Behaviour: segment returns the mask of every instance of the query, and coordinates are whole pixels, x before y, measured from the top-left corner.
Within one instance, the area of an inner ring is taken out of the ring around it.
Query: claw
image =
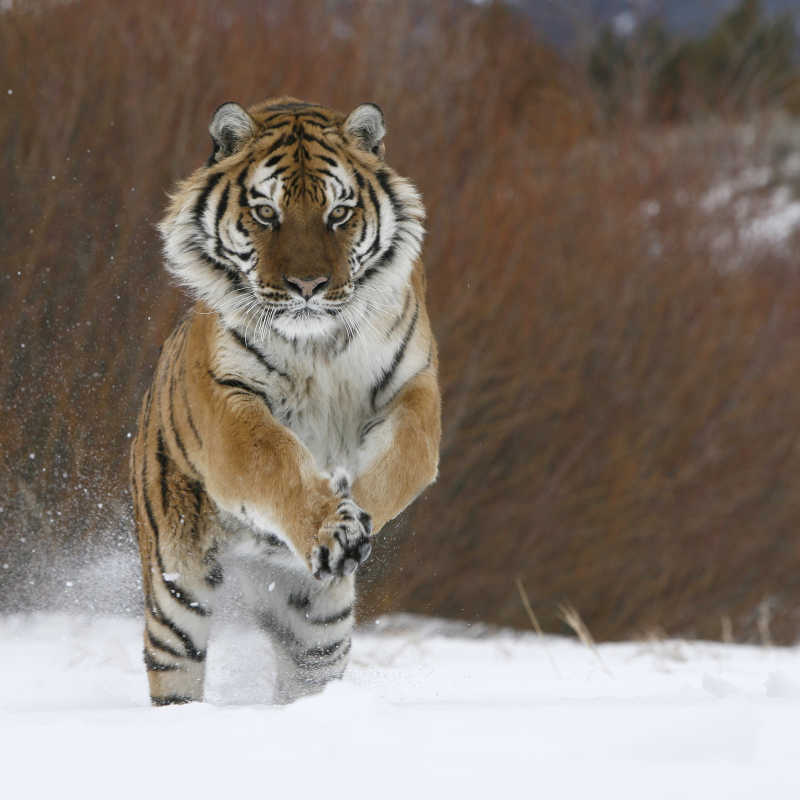
[[[369,514],[362,511],[359,516],[359,521],[367,534],[368,536],[371,532],[372,528],[371,518]]]
[[[330,572],[330,552],[327,546],[321,545],[318,552],[319,564],[319,570],[321,573]]]
[[[358,565],[357,561],[351,558],[347,558],[342,565],[342,575],[348,575],[354,572]]]
[[[359,554],[359,558],[362,563],[368,559],[372,551],[372,545],[370,541],[365,541],[361,543],[358,549]]]

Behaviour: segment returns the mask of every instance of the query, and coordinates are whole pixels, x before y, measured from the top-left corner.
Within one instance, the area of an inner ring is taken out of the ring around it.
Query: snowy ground
[[[239,626],[217,632],[209,658],[208,704],[154,709],[148,706],[140,650],[140,622],[126,617],[85,617],[41,614],[0,618],[0,781],[7,798],[236,797],[292,797],[551,798],[800,798],[800,651],[673,641],[604,645],[596,653],[574,641],[528,635],[454,636],[445,625],[396,617],[357,635],[346,679],[287,708],[269,706],[268,646],[253,632]]]

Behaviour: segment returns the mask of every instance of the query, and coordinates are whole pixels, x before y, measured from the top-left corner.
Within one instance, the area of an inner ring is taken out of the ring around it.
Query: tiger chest
[[[329,472],[339,467],[345,467],[352,475],[357,471],[359,445],[363,437],[363,429],[371,417],[369,399],[369,384],[359,379],[359,375],[343,374],[341,369],[318,367],[315,371],[296,370],[294,386],[284,410],[277,415],[282,424],[294,432],[310,451],[320,469]]]
[[[272,347],[257,351],[241,347],[229,337],[221,342],[217,367],[220,372],[252,387],[266,402],[274,419],[293,432],[312,454],[319,469],[328,473],[343,467],[354,477],[375,458],[374,450],[385,449],[391,426],[384,421],[386,404],[405,382],[424,365],[425,353],[416,346],[405,347],[400,328],[394,336],[374,337],[368,341],[357,341],[340,354],[305,352],[296,350],[273,340]]]

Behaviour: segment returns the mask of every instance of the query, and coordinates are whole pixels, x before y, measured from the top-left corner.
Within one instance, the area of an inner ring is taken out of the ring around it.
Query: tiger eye
[[[344,220],[349,214],[351,210],[348,206],[341,205],[334,208],[330,213],[329,218],[331,221],[338,222]]]
[[[276,211],[272,206],[266,205],[255,206],[253,210],[254,215],[259,222],[266,224],[272,224],[277,220],[278,216]]]

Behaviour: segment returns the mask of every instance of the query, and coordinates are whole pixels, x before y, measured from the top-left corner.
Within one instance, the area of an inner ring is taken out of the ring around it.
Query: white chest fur
[[[384,359],[379,349],[373,348],[372,352],[363,352],[358,355],[347,353],[328,359],[315,359],[299,358],[287,364],[287,370],[294,379],[289,407],[281,420],[311,451],[320,469],[331,472],[338,467],[344,467],[352,476],[358,472],[358,451],[363,439],[363,431],[376,414],[371,405],[371,389]]]
[[[405,323],[381,330],[373,328],[362,332],[345,346],[329,347],[293,344],[278,337],[268,336],[260,343],[249,342],[229,331],[221,329],[216,370],[253,386],[267,398],[274,418],[293,432],[311,452],[320,470],[330,472],[337,468],[345,468],[354,478],[372,461],[383,440],[390,434],[391,420],[384,419],[387,403],[410,377],[424,367],[429,354],[413,335],[411,311]]]

